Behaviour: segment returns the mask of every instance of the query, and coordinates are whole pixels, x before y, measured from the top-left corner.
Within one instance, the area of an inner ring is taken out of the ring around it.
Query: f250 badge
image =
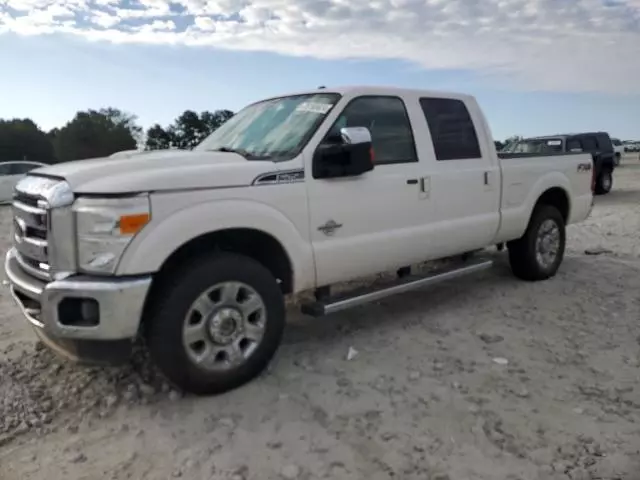
[[[320,231],[326,235],[328,236],[332,236],[335,232],[338,229],[342,227],[342,224],[339,224],[333,220],[329,220],[324,224],[318,227],[318,231]]]
[[[592,167],[591,163],[580,163],[579,165],[578,163],[577,170],[579,172],[587,172],[591,170],[592,168]]]

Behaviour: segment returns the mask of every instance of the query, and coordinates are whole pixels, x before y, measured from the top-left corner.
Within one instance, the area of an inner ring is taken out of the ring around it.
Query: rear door
[[[494,149],[489,147],[488,142],[479,140],[491,138],[490,134],[485,128],[484,117],[475,103],[468,105],[462,99],[423,97],[419,99],[423,120],[426,124],[425,131],[430,132],[430,140],[420,142],[421,156],[435,158],[429,165],[430,173],[430,191],[435,210],[432,216],[430,247],[433,256],[451,255],[486,246],[495,238],[500,222],[500,204],[501,182],[500,169]]]

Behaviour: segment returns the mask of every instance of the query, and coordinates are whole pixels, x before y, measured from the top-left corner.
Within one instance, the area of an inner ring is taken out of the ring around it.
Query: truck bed
[[[580,153],[571,153],[554,155],[546,154],[539,155],[524,153],[499,153],[498,157],[502,176],[501,222],[497,237],[499,243],[517,238],[524,232],[536,199],[552,188],[564,190],[567,194],[568,212],[567,224],[580,222],[588,216],[592,206],[593,196],[591,187],[593,162],[590,154]]]

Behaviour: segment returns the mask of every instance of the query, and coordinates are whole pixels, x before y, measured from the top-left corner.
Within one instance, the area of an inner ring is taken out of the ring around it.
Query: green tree
[[[233,112],[228,110],[204,111],[199,114],[191,110],[186,110],[171,123],[166,129],[157,124],[153,125],[147,132],[146,149],[151,150],[170,148],[190,149],[194,147],[198,144],[212,132],[233,116]]]
[[[74,118],[59,130],[50,132],[58,161],[65,161],[109,156],[118,151],[135,149],[137,145],[137,138],[142,134],[142,129],[136,125],[136,117],[114,108],[107,108],[98,110],[90,110],[77,112]]]
[[[43,131],[30,119],[13,119],[9,120],[0,120],[0,161],[25,160],[39,161],[45,163],[51,163],[55,162],[53,146],[47,134]]]
[[[173,138],[172,133],[166,130],[157,123],[147,130],[146,137],[146,149],[151,150],[168,149],[172,147],[173,142]]]
[[[192,148],[198,144],[207,127],[195,111],[187,110],[181,114],[168,129],[172,137],[174,146],[181,149],[188,149]]]
[[[524,138],[523,137],[518,135],[514,135],[512,136],[507,138],[504,142],[504,146],[505,148],[513,144],[522,140]]]
[[[234,115],[234,112],[227,110],[217,110],[213,112],[205,111],[201,113],[200,117],[205,126],[205,136],[209,134],[217,129]]]

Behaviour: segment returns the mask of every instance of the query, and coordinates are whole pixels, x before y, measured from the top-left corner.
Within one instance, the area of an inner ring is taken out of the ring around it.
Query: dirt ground
[[[185,479],[264,480],[272,479],[533,480],[640,479],[640,162],[637,157],[626,159],[615,175],[613,193],[599,198],[589,221],[569,228],[567,257],[556,278],[531,285],[512,278],[503,254],[495,253],[496,265],[492,270],[466,279],[407,294],[320,320],[305,319],[294,313],[282,347],[267,373],[252,383],[226,395],[204,398],[180,395],[161,381],[139,353],[127,367],[106,369],[80,367],[60,360],[37,346],[33,334],[11,302],[6,286],[0,289],[0,479]],[[9,210],[0,211],[0,250],[4,253],[9,241]],[[347,361],[349,348],[358,353]]]

